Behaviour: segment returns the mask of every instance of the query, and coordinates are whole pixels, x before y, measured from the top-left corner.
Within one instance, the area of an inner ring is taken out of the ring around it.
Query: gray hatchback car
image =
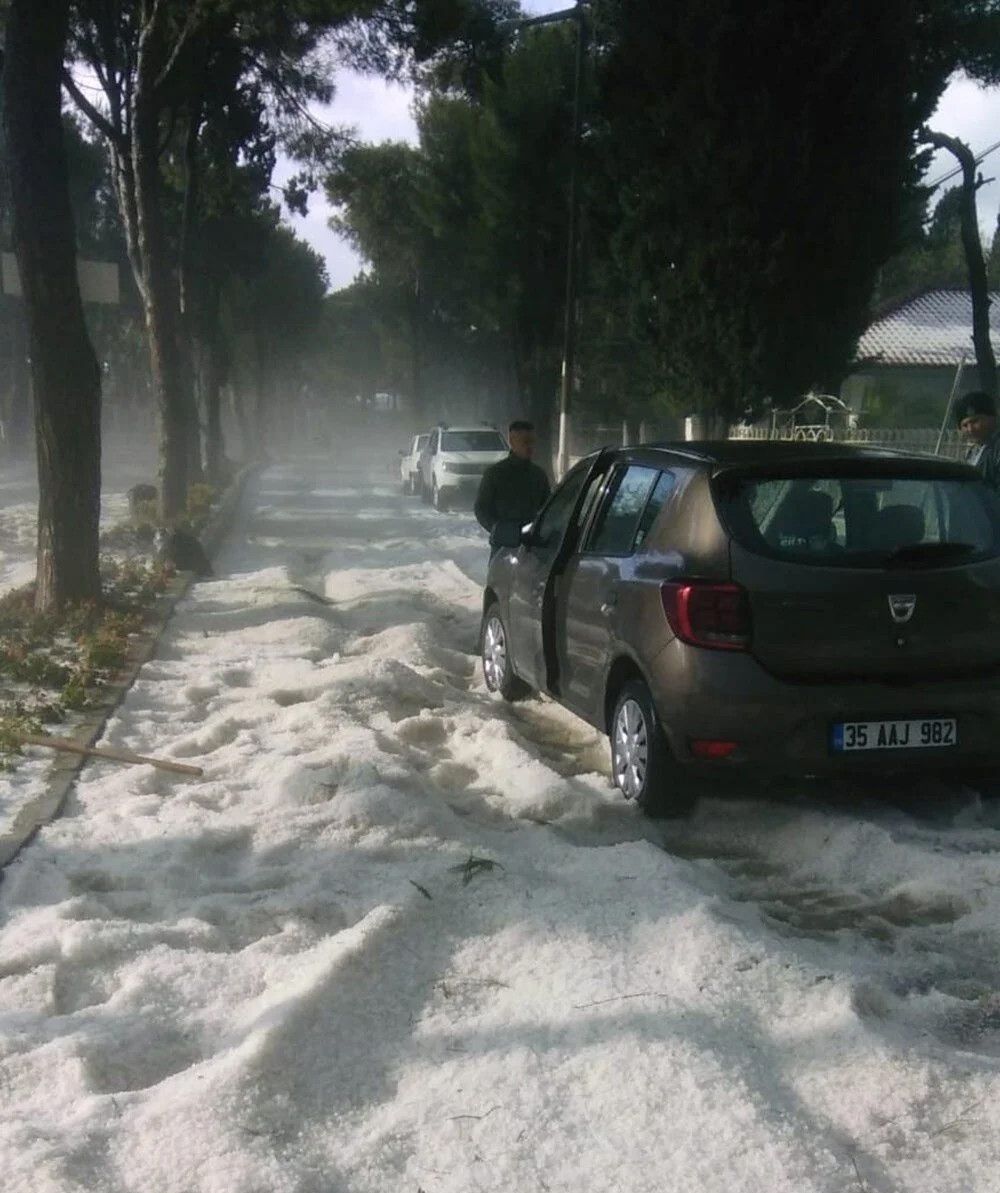
[[[614,783],[652,815],[675,813],[690,805],[700,779],[788,776],[940,774],[979,782],[1000,775],[1000,500],[967,465],[936,458],[826,444],[719,442],[604,450],[577,463],[530,526],[493,557],[483,600],[482,657],[487,686],[510,700],[541,690],[610,736]]]

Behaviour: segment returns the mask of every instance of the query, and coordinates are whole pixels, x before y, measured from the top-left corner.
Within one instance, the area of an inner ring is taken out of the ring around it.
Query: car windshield
[[[1000,500],[977,480],[826,475],[801,477],[748,477],[726,486],[721,511],[737,543],[752,551],[800,563],[825,566],[896,567],[944,566],[1000,554]]]
[[[445,452],[502,452],[507,450],[507,444],[499,432],[492,430],[470,430],[466,431],[450,431],[442,434],[441,450]]]

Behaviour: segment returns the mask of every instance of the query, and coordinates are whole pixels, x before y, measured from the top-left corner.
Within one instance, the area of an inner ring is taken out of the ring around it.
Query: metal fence
[[[571,457],[578,458],[605,446],[628,446],[676,439],[680,437],[676,423],[647,420],[640,422],[623,421],[612,424],[588,424],[571,422],[569,433],[569,453]]]
[[[833,442],[889,448],[902,451],[939,455],[955,459],[963,458],[967,445],[956,430],[946,430],[938,447],[939,431],[931,428],[838,428],[823,426],[805,426],[778,428],[751,426],[733,426],[729,432],[729,439],[760,441],[772,440],[810,442]],[[604,446],[623,446],[682,438],[675,425],[646,423],[629,425],[619,423],[602,425],[575,425],[571,427],[569,460],[571,465],[583,456]]]
[[[823,426],[817,427],[805,426],[775,429],[766,427],[736,426],[729,431],[729,439],[752,440],[774,440],[816,442],[824,441],[891,448],[905,451],[943,455],[952,458],[961,458],[966,446],[957,430],[945,431],[938,448],[939,431],[925,428],[862,428],[836,429]]]

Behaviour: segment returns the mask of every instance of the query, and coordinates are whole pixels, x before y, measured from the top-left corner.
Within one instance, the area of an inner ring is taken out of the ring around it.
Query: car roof
[[[497,434],[502,434],[497,428],[486,424],[474,424],[470,425],[450,425],[433,428],[435,430],[440,430],[444,433],[453,432],[493,432]]]
[[[901,466],[918,465],[922,474],[948,477],[976,475],[971,465],[950,458],[873,446],[826,442],[758,440],[706,440],[702,441],[667,441],[616,449],[631,459],[645,459],[652,463],[666,455],[683,459],[693,465],[702,465],[714,472],[735,468],[765,468],[769,466],[810,466],[842,463],[860,471],[864,464],[890,466],[895,473]]]

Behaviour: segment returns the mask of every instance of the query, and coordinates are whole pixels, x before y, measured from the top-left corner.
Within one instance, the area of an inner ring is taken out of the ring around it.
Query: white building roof
[[[858,344],[857,357],[858,362],[889,365],[956,366],[964,350],[969,363],[974,363],[971,296],[967,290],[938,290],[927,291],[894,309],[875,321],[862,336]],[[1000,292],[991,291],[990,322],[994,348],[1000,356]]]

